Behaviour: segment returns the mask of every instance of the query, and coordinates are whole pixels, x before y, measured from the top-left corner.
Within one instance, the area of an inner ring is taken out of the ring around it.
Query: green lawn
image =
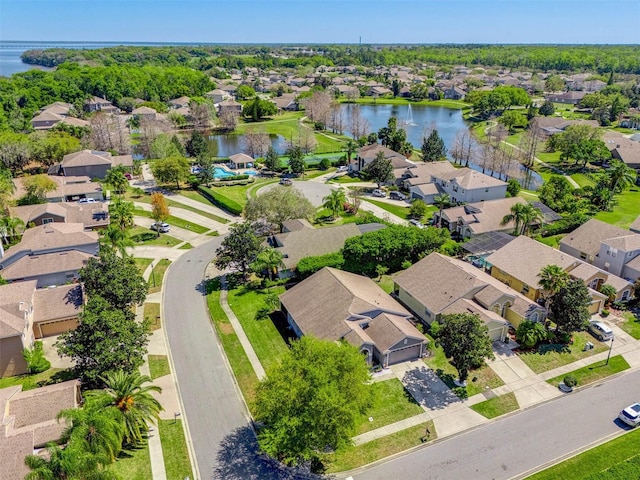
[[[259,383],[258,379],[234,330],[220,304],[220,286],[218,278],[209,281],[207,285],[207,304],[217,335],[220,340],[237,382],[242,393],[250,408],[251,409],[256,390]]]
[[[187,230],[200,234],[204,233],[210,230],[209,228],[188,221],[181,218],[171,215],[164,220],[164,221],[170,225]],[[152,213],[141,208],[134,208],[134,215],[148,218],[152,218]]]
[[[148,281],[149,287],[149,293],[153,293],[161,291],[164,275],[167,269],[171,263],[171,261],[166,259],[161,259],[155,266],[152,271],[150,277]]]
[[[359,183],[364,181],[360,178],[356,176],[352,176],[345,174],[330,180],[329,183],[347,184],[352,183]]]
[[[192,249],[193,247],[189,242],[185,243],[179,247],[177,248],[180,249],[186,250],[188,249]]]
[[[67,370],[55,368],[50,368],[44,372],[32,375],[26,374],[15,376],[0,378],[0,389],[13,386],[22,385],[23,391],[34,389],[48,384],[57,383],[73,379],[74,378],[72,370]]]
[[[470,408],[480,414],[489,419],[491,419],[519,409],[519,405],[515,396],[512,392],[507,394],[493,398],[471,406]]]
[[[160,303],[145,303],[143,313],[145,321],[146,319],[149,323],[151,331],[161,328],[160,307]]]
[[[535,240],[552,247],[552,248],[559,249],[559,246],[560,240],[566,236],[566,234],[556,234],[558,235],[554,235],[546,237],[535,237]]]
[[[407,418],[418,415],[424,412],[407,391],[402,383],[397,379],[393,379],[385,381],[373,383],[371,387],[374,393],[374,402],[371,408],[366,415],[362,415],[358,420],[356,430],[357,435],[388,425]],[[369,421],[370,416],[374,421]]]
[[[399,201],[398,205],[391,204],[384,202],[373,200],[369,198],[363,199],[363,200],[379,207],[394,215],[398,216],[400,218],[407,220],[409,219],[409,207],[403,202]]]
[[[623,228],[628,228],[631,223],[640,215],[640,188],[634,186],[633,188],[621,194],[615,196],[617,203],[611,212],[598,212],[594,218]]]
[[[229,290],[228,303],[238,318],[262,365],[267,372],[272,367],[279,364],[281,356],[289,349],[282,336],[270,318],[258,320],[256,316],[258,310],[264,306],[264,299],[267,294],[279,294],[285,291],[284,287],[276,287],[269,290],[254,290],[244,286]]]
[[[337,451],[328,462],[328,473],[332,473],[349,470],[366,465],[375,461],[420,445],[426,441],[431,441],[437,438],[436,430],[432,422],[427,422],[410,428],[372,441],[358,446],[349,446]],[[427,427],[430,431],[430,435],[426,439],[426,431]]]
[[[147,245],[156,246],[173,247],[183,242],[182,241],[167,234],[161,234],[158,236],[156,232],[144,227],[136,226],[131,229],[130,234],[131,238],[136,245]]]
[[[627,321],[621,325],[621,328],[635,339],[640,339],[640,319],[631,312],[623,312],[622,315]]]
[[[193,474],[188,451],[181,420],[159,420],[158,427],[163,453],[167,480],[182,480],[188,477],[193,479]]]
[[[569,372],[572,375],[578,380],[578,386],[586,385],[597,381],[630,368],[629,364],[626,361],[621,355],[617,355],[610,358],[608,365],[604,361],[600,361],[588,366]],[[564,374],[547,380],[547,383],[556,386],[560,383],[567,374]]]
[[[577,332],[573,334],[574,342],[569,348],[569,352],[548,352],[543,354],[535,352],[529,353],[523,353],[519,355],[519,358],[536,373],[541,373],[579,360],[607,350],[608,345],[600,342],[586,332]],[[594,348],[590,350],[584,351],[584,347],[587,341],[594,344]]]
[[[376,278],[376,282],[377,282],[379,287],[383,289],[385,292],[389,294],[393,292],[393,288],[394,284],[393,276],[389,275],[383,275],[379,282],[378,282]]]
[[[167,375],[171,373],[168,357],[165,355],[148,355],[148,361],[151,379],[155,379]]]
[[[205,211],[173,200],[171,198],[165,197],[166,202],[169,207],[174,207],[189,211],[218,222],[223,223],[228,223],[227,219]],[[131,201],[151,204],[151,195],[147,193],[140,197],[136,197],[132,196],[130,190],[125,196],[126,199]],[[202,204],[211,205],[206,199],[198,194],[200,198],[205,200]],[[184,195],[185,191],[183,190],[177,193],[186,197],[191,198],[189,195]],[[192,193],[195,191],[186,190]]]
[[[456,386],[454,382],[458,377],[458,372],[446,357],[441,347],[436,345],[432,338],[427,334],[429,341],[428,347],[431,353],[430,357],[425,357],[424,361],[438,376],[443,382],[457,394],[464,397],[470,397],[476,394],[484,392],[488,386],[491,389],[504,385],[503,381],[495,373],[487,364],[478,369],[470,371],[465,390]]]
[[[372,105],[381,104],[404,105],[409,105],[407,104],[424,106],[441,107],[453,109],[469,109],[471,105],[462,101],[445,99],[439,100],[432,100],[412,101],[406,98],[390,97],[378,98],[368,97],[364,96],[357,99],[353,103]],[[348,100],[345,98],[340,100],[344,103],[348,103]]]
[[[527,477],[528,480],[556,480],[560,479],[581,480],[593,479],[606,480],[615,480],[630,479],[639,476],[637,467],[626,475],[623,471],[616,475],[608,469],[614,470],[623,469],[628,466],[629,460],[637,464],[640,459],[640,454],[638,447],[640,440],[640,428],[629,432],[610,441],[586,451],[574,457],[531,476]]]
[[[145,258],[134,258],[134,261],[139,269],[141,274],[143,274],[146,270],[148,266],[152,263],[153,259]]]
[[[148,444],[138,448],[132,448],[121,451],[115,463],[108,466],[107,470],[116,474],[122,479],[133,480],[152,480],[152,475]]]

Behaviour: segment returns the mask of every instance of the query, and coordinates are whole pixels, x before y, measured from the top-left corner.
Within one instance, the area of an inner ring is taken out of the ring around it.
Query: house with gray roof
[[[386,147],[376,143],[362,147],[357,151],[356,158],[352,160],[348,170],[351,172],[358,172],[365,169],[376,157],[381,151],[384,155],[384,158],[390,160],[394,170],[399,169],[405,170],[415,165],[414,163],[408,160],[405,156]]]
[[[30,471],[24,461],[25,457],[32,454],[45,447],[50,443],[59,441],[67,425],[63,422],[58,422],[57,416],[60,411],[79,407],[81,403],[80,385],[77,379],[24,391],[21,385],[13,386],[0,389],[0,457],[3,466],[0,470],[0,480],[14,480],[24,478]]]
[[[469,203],[506,198],[507,183],[501,180],[471,169],[464,167],[455,170],[451,172],[434,175],[435,182],[442,192],[448,194],[453,202],[458,203]]]
[[[133,167],[133,159],[131,155],[122,155],[114,156],[109,152],[96,151],[88,149],[69,154],[64,156],[61,165],[61,169],[64,176],[86,176],[86,177],[103,179],[111,168],[118,166],[122,166],[131,170]]]
[[[524,320],[541,321],[546,317],[546,310],[540,305],[489,275],[482,270],[466,262],[433,252],[394,278],[394,292],[398,299],[413,312],[415,316],[428,325],[435,321],[439,321],[443,315],[458,313],[476,313],[486,324],[490,338],[495,341],[505,339],[510,325],[517,326]]]
[[[97,182],[92,182],[88,176],[60,176],[56,174],[48,176],[56,185],[56,189],[46,193],[46,198],[48,202],[73,202],[85,198],[90,198],[101,202],[103,198],[103,193],[101,184]],[[16,188],[12,198],[17,199],[26,194],[26,190],[24,189],[23,180],[27,177],[18,177],[13,180]],[[54,167],[55,174],[57,171]]]
[[[102,203],[83,203],[85,204],[62,202],[50,203],[9,207],[10,215],[21,219],[25,225],[32,226],[39,226],[54,222],[65,223],[82,223],[86,229],[95,229],[104,228],[109,225],[109,213]]]
[[[412,324],[412,314],[385,292],[370,278],[326,267],[280,295],[281,309],[293,331],[299,336],[309,335],[322,339],[334,341],[345,341],[355,346],[363,353],[368,364],[378,364],[384,367],[397,363],[421,358],[426,352],[427,338]]]

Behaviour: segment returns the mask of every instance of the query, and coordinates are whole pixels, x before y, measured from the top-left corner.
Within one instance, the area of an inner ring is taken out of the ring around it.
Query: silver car
[[[154,223],[150,226],[151,230],[157,231],[163,233],[167,233],[171,230],[169,224],[165,223]]]
[[[611,340],[614,336],[613,332],[605,323],[595,321],[590,323],[589,328],[589,332],[596,337],[599,341],[606,341]]]

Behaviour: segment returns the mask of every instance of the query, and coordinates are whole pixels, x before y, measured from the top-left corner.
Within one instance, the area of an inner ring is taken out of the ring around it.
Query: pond
[[[243,135],[237,134],[223,134],[213,135],[214,134],[207,136],[207,141],[210,154],[215,157],[227,157],[244,151]],[[280,154],[284,154],[287,148],[286,141],[282,136],[274,134],[269,135],[272,147]]]

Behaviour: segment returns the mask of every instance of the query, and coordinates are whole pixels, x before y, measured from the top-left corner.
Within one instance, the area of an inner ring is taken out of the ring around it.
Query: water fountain
[[[408,107],[406,125],[409,126],[415,126],[416,124],[413,119],[413,115],[411,103],[410,105],[409,103]]]

